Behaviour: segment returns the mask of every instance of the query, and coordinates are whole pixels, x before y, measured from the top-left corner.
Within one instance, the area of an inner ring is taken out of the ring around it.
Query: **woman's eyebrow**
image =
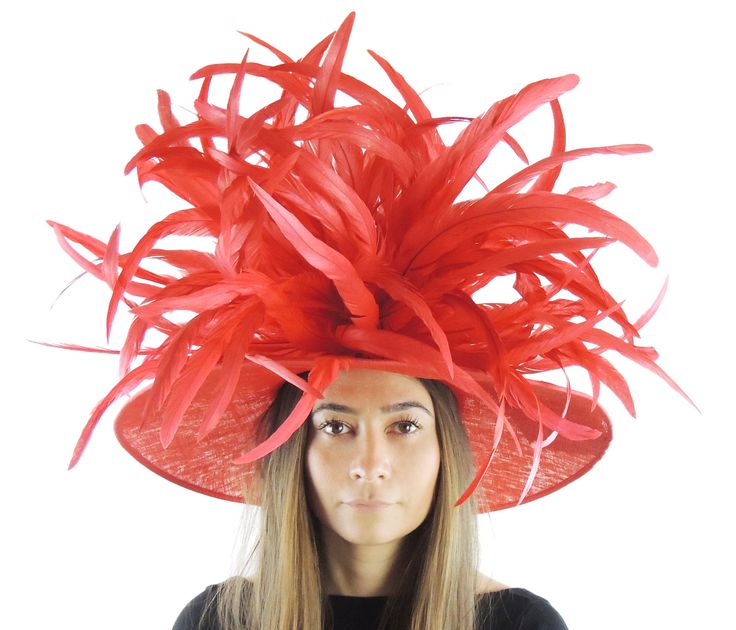
[[[416,401],[405,401],[385,406],[381,408],[381,413],[390,413],[398,411],[402,411],[408,409],[414,408],[418,408],[422,410],[431,417],[434,417],[430,410],[420,403]]]
[[[335,403],[321,403],[311,411],[313,415],[322,411],[333,411],[341,413],[347,413],[355,415],[357,413],[355,410],[348,406]]]
[[[413,408],[417,408],[422,410],[431,417],[433,417],[432,412],[422,404],[416,401],[404,401],[381,407],[380,411],[383,413],[392,413],[397,411],[401,411]],[[323,411],[332,411],[340,413],[345,413],[355,415],[358,413],[355,409],[345,405],[334,403],[322,403],[313,409],[312,414],[316,414]]]

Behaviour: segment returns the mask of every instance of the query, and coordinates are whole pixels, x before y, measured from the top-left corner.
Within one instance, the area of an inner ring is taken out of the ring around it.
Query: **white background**
[[[82,279],[51,308],[57,294],[79,272],[57,247],[44,219],[54,218],[105,240],[121,220],[125,247],[158,210],[145,203],[133,176],[123,177],[122,166],[138,147],[133,125],[156,122],[155,89],[169,89],[180,106],[190,106],[197,89],[186,80],[191,72],[209,62],[239,60],[247,44],[236,30],[251,31],[297,57],[338,25],[351,8],[359,11],[346,69],[386,88],[365,50],[370,47],[385,56],[421,90],[436,114],[474,115],[533,80],[575,71],[582,84],[563,98],[571,148],[629,142],[650,143],[656,151],[645,156],[592,158],[569,169],[569,186],[611,179],[621,187],[602,203],[635,224],[657,247],[662,265],[653,271],[622,248],[612,253],[611,283],[636,316],[669,275],[669,294],[644,338],[661,350],[661,363],[701,407],[701,416],[659,380],[636,368],[625,367],[639,407],[636,421],[608,396],[604,401],[615,422],[615,440],[606,458],[588,476],[547,499],[492,516],[484,528],[484,568],[497,579],[535,591],[552,601],[574,630],[736,627],[726,612],[734,585],[733,502],[734,413],[730,401],[734,375],[732,242],[734,115],[731,95],[733,38],[721,3],[589,2],[344,2],[338,1],[286,2],[131,0],[119,4],[71,0],[16,3],[1,16],[2,112],[2,281],[3,297],[2,530],[3,626],[10,628],[169,628],[182,606],[205,586],[228,576],[241,508],[188,492],[149,473],[114,443],[111,414],[104,418],[77,469],[67,473],[66,464],[89,410],[116,378],[115,359],[33,346],[26,339],[103,344],[105,289]]]

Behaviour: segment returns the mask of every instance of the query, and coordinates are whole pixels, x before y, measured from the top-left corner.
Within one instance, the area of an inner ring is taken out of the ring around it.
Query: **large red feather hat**
[[[158,181],[188,205],[152,225],[129,253],[119,253],[117,229],[107,244],[58,223],[51,223],[62,246],[87,271],[111,286],[107,332],[122,302],[134,315],[120,354],[122,378],[96,407],[80,438],[72,460],[75,465],[103,413],[117,398],[132,395],[116,419],[116,434],[125,448],[148,468],[181,485],[219,498],[240,500],[242,485],[254,483],[255,461],[282,445],[307,418],[316,400],[343,369],[362,367],[445,381],[456,394],[477,464],[477,476],[460,501],[475,491],[480,512],[499,509],[548,494],[585,473],[604,454],[611,437],[610,420],[597,404],[601,383],[611,390],[633,415],[634,406],[625,380],[603,354],[614,350],[669,380],[656,364],[654,349],[636,345],[638,331],[657,305],[634,323],[600,282],[590,258],[598,250],[618,240],[652,266],[658,261],[651,245],[628,224],[595,204],[614,187],[606,183],[553,192],[563,163],[593,153],[631,154],[650,150],[641,144],[567,150],[559,97],[579,82],[573,75],[539,81],[498,102],[478,117],[434,118],[420,96],[386,60],[371,52],[404,102],[398,104],[341,69],[354,16],[350,14],[343,24],[297,61],[252,35],[246,36],[279,58],[273,66],[248,61],[204,67],[192,76],[202,82],[193,121],[183,125],[173,115],[168,94],[159,93],[160,134],[144,124],[136,130],[144,145],[126,167],[137,172],[140,184]],[[551,155],[524,168],[490,190],[477,172],[493,148],[504,142],[528,165],[524,152],[508,130],[543,105],[551,108],[554,127]],[[304,391],[294,411],[276,432],[259,444],[255,427],[285,380]],[[241,90],[245,77],[260,77],[278,87],[278,96],[249,115],[241,114]],[[543,374],[574,366],[585,369],[592,385],[591,396],[543,382]],[[200,249],[164,248],[160,242],[172,236],[201,237]],[[228,102],[218,105],[209,98],[212,82],[231,79]],[[499,282],[515,289],[515,301],[482,301]],[[465,125],[454,141],[445,143],[439,131],[446,124]],[[481,197],[463,198],[467,184],[475,178],[484,188]]]

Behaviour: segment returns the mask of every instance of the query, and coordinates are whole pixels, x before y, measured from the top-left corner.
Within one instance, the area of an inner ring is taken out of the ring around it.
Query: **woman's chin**
[[[336,527],[328,527],[331,534],[330,538],[336,537],[347,543],[352,545],[373,546],[397,544],[410,532],[403,529],[398,529],[390,523],[381,522],[377,519],[366,518],[358,522],[347,523],[341,524]]]

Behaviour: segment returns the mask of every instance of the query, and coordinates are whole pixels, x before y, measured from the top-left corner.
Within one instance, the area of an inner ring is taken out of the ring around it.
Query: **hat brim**
[[[257,426],[284,380],[258,364],[248,364],[243,369],[233,398],[216,427],[202,438],[198,437],[200,426],[218,381],[216,371],[204,384],[185,414],[172,442],[164,449],[160,435],[160,418],[155,414],[145,417],[150,389],[137,393],[123,408],[115,421],[115,432],[122,446],[141,463],[159,475],[186,488],[220,499],[242,502],[244,488],[250,489],[249,497],[258,497],[258,463],[241,465],[231,462],[257,445]],[[604,455],[612,436],[610,422],[606,413],[587,396],[573,391],[568,402],[568,391],[548,383],[529,381],[540,403],[559,413],[568,405],[566,419],[589,428],[600,434],[595,439],[573,440],[558,436],[541,450],[539,466],[532,485],[523,502],[529,502],[556,491],[586,473]],[[496,511],[517,505],[530,475],[538,432],[538,421],[512,408],[507,414],[516,432],[518,446],[506,430],[490,465],[475,493],[479,512]],[[483,465],[492,447],[496,415],[482,401],[450,384],[458,400],[458,407],[468,435],[476,467]],[[286,366],[298,373],[309,370],[308,362],[291,362]]]

